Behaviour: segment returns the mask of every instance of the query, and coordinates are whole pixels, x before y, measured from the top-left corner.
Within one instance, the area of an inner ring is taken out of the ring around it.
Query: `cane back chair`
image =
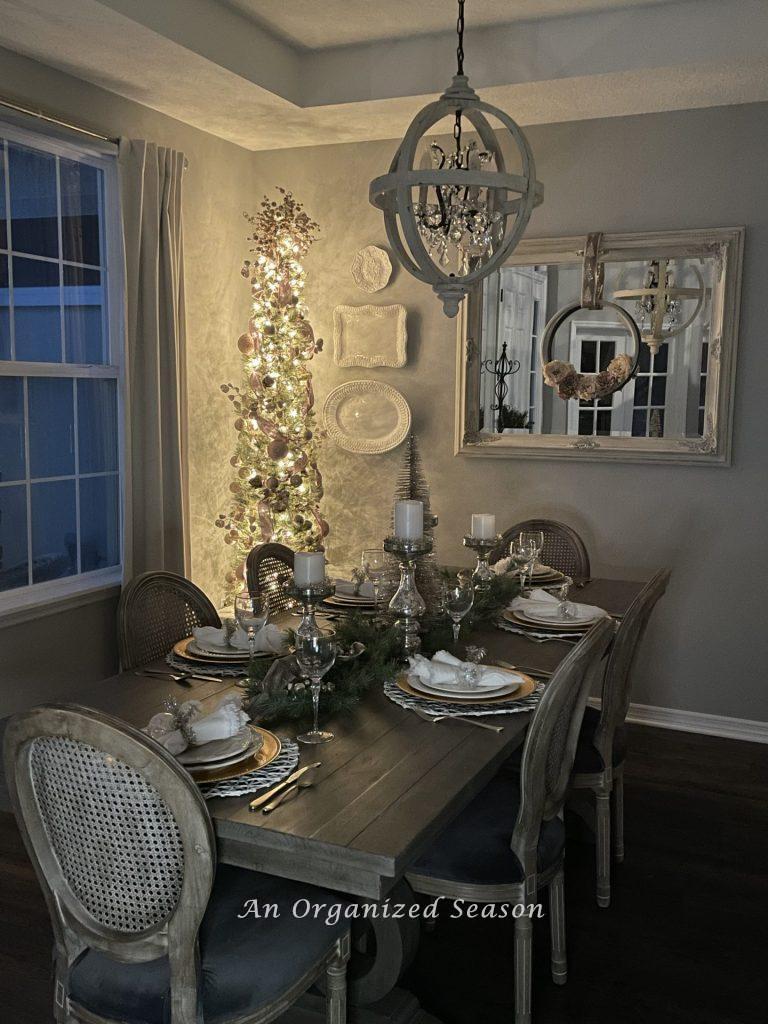
[[[406,875],[415,892],[481,903],[510,904],[515,923],[515,1024],[529,1024],[531,1018],[532,912],[538,889],[549,888],[552,978],[558,985],[567,981],[565,938],[563,866],[565,835],[561,813],[566,794],[584,709],[593,678],[614,634],[613,622],[603,617],[569,653],[548,683],[527,730],[519,772],[504,768],[456,819],[442,832]],[[527,910],[520,917],[514,912],[518,907]]]
[[[571,577],[585,579],[590,576],[590,559],[584,542],[575,530],[565,524],[553,520],[543,519],[530,519],[513,525],[503,533],[501,542],[491,554],[490,559],[493,563],[508,555],[510,542],[523,531],[543,531],[544,543],[541,555],[541,562]]]
[[[618,627],[603,679],[600,711],[590,706],[586,709],[575,758],[572,780],[572,788],[593,790],[596,801],[596,869],[597,873],[596,898],[599,906],[606,907],[610,904],[611,823],[611,794],[614,799],[614,856],[619,863],[624,857],[624,766],[627,749],[627,739],[625,721],[631,698],[632,671],[638,650],[656,604],[666,591],[670,577],[670,570],[663,569],[656,573],[634,600]]]
[[[293,581],[294,552],[285,545],[274,543],[266,543],[252,548],[248,555],[246,565],[247,584],[250,594],[263,593],[268,596],[270,616],[293,608],[293,600],[288,596],[287,589]]]
[[[165,571],[153,571],[137,576],[123,587],[118,607],[118,648],[122,669],[127,670],[165,657],[175,642],[192,635],[194,629],[203,626],[221,626],[220,617],[208,597],[190,581],[179,575]]]
[[[259,1024],[273,1020],[322,976],[326,977],[330,1022],[341,1024],[346,1020],[346,962],[349,951],[348,928],[298,922],[290,912],[268,920],[241,917],[247,901],[264,897],[290,905],[296,898],[338,899],[328,892],[237,868],[216,866],[215,837],[205,802],[191,778],[160,745],[109,716],[73,705],[47,705],[13,717],[8,725],[4,745],[5,766],[15,815],[48,905],[55,939],[54,1019],[61,1024]]]

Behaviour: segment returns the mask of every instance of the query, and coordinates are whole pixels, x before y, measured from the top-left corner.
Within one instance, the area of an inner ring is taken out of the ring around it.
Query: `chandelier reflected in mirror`
[[[641,337],[654,355],[658,353],[662,344],[685,331],[695,320],[702,308],[706,293],[702,274],[693,263],[680,272],[672,259],[657,259],[649,262],[645,268],[642,284],[635,288],[624,288],[625,280],[619,282],[621,287],[613,292],[613,298],[624,301],[634,300],[634,317],[640,330]],[[683,286],[682,279],[686,273],[691,274],[696,282],[694,287]]]
[[[473,285],[503,264],[520,240],[534,208],[543,200],[543,186],[536,180],[534,158],[526,138],[517,124],[504,111],[483,102],[470,86],[463,70],[464,0],[459,0],[457,71],[449,88],[415,117],[393,159],[389,173],[371,181],[369,196],[371,203],[383,211],[387,236],[401,264],[416,278],[434,287],[447,316],[456,316],[459,304]],[[451,118],[453,143],[445,146],[435,140],[427,143],[425,136],[445,118]],[[504,134],[520,156],[520,173],[508,172],[501,148]],[[492,122],[497,122],[500,138]]]

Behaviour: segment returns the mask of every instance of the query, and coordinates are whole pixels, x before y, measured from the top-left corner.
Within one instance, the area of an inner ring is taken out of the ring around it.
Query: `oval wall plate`
[[[323,409],[324,425],[329,437],[344,450],[362,454],[380,454],[396,448],[409,434],[411,423],[411,413],[407,401],[397,389],[384,382],[368,379],[345,382],[336,388],[327,396]]]

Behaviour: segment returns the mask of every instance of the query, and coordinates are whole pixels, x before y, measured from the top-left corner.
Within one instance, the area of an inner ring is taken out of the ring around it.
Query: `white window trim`
[[[105,323],[109,352],[109,364],[69,364],[0,360],[0,376],[86,378],[117,379],[118,467],[120,482],[120,561],[118,565],[0,592],[0,626],[25,619],[36,610],[44,611],[46,605],[54,604],[57,609],[84,603],[89,596],[113,589],[122,582],[126,526],[126,463],[125,404],[126,387],[125,362],[124,257],[116,148],[96,142],[74,142],[41,132],[37,123],[29,129],[0,118],[0,136],[10,141],[94,166],[103,171],[105,217],[103,228],[104,252],[101,268],[106,278],[107,313]]]

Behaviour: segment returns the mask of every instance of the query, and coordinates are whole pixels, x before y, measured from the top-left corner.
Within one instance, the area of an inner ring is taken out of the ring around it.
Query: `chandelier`
[[[370,182],[369,201],[383,212],[387,236],[402,266],[416,278],[432,286],[449,317],[457,316],[459,304],[472,286],[501,266],[520,241],[534,207],[543,201],[543,185],[536,180],[533,154],[522,130],[505,112],[481,101],[468,82],[463,70],[464,0],[459,0],[457,70],[450,87],[435,101],[423,108],[412,121],[393,159],[389,173]],[[521,173],[507,172],[501,145],[488,116],[498,121],[520,154]],[[427,146],[424,136],[446,116],[453,119],[453,145],[447,149],[434,140]],[[466,139],[467,124],[478,138]]]
[[[613,293],[613,299],[635,300],[634,315],[639,327],[642,339],[649,347],[652,354],[657,354],[662,344],[687,329],[698,316],[705,298],[705,288],[702,275],[693,263],[689,268],[696,279],[697,287],[683,287],[676,284],[672,261],[667,259],[654,259],[646,266],[642,286],[634,289],[621,288]],[[687,319],[683,314],[683,303],[687,301],[695,301],[695,306]]]

